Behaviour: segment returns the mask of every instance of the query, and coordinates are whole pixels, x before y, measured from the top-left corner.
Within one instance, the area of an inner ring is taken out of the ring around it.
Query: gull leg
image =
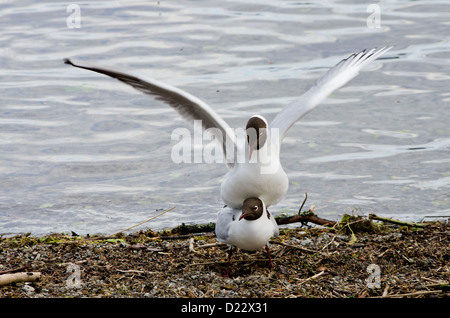
[[[228,261],[226,273],[224,276],[226,277],[230,277],[230,273],[229,271],[231,260],[231,258],[233,250],[233,246],[230,246],[229,252],[228,255]]]
[[[269,258],[270,266],[270,270],[274,269],[273,268],[273,266],[271,258],[270,251],[267,243],[265,246],[265,248]]]

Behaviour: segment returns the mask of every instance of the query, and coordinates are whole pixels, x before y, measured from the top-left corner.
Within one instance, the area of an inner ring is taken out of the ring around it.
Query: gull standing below
[[[229,273],[229,268],[233,246],[237,247],[244,250],[252,251],[262,249],[264,246],[268,254],[271,270],[273,266],[268,245],[270,238],[279,236],[279,231],[278,226],[274,217],[267,209],[263,201],[258,198],[249,198],[244,200],[242,210],[225,207],[218,213],[215,229],[217,240],[231,245],[228,258],[227,276]]]
[[[64,60],[66,64],[107,75],[133,87],[138,90],[170,105],[184,118],[192,123],[196,120],[201,120],[203,129],[216,128],[211,131],[215,139],[220,141],[227,166],[230,169],[223,181],[221,187],[221,196],[226,205],[232,208],[240,209],[245,199],[252,197],[260,198],[268,207],[277,203],[283,198],[288,189],[288,177],[280,164],[280,148],[284,137],[292,125],[315,107],[330,94],[344,85],[358,74],[361,69],[392,48],[385,47],[378,50],[374,48],[368,51],[364,50],[353,54],[342,60],[316,81],[310,89],[279,112],[270,124],[263,116],[257,115],[253,116],[248,120],[246,128],[247,134],[245,142],[241,142],[237,136],[226,122],[208,105],[196,97],[180,89],[152,79],[147,79],[105,68],[93,66],[85,66],[73,63],[69,58]],[[243,160],[239,160],[239,154],[246,154]]]

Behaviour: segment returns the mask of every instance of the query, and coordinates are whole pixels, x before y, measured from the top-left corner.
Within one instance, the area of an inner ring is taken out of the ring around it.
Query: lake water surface
[[[271,210],[274,214],[297,211],[307,191],[307,206],[315,205],[317,215],[336,220],[344,213],[373,213],[384,216],[416,220],[450,214],[450,3],[446,1],[334,1],[85,1],[75,2],[2,0],[0,9],[0,234],[24,233],[75,232],[79,234],[111,233],[130,227],[171,207],[175,209],[137,228],[161,229],[185,222],[203,223],[215,220],[217,211],[221,208],[220,183],[227,170],[223,163],[173,163],[170,150],[178,142],[170,139],[175,128],[191,128],[169,106],[105,76],[63,65],[63,58],[111,67],[160,80],[184,89],[208,103],[233,127],[243,127],[248,116],[259,113],[270,119],[285,105],[301,94],[329,68],[348,55],[361,49],[391,45],[396,46],[291,128],[283,145],[281,159],[291,181],[287,196]]]

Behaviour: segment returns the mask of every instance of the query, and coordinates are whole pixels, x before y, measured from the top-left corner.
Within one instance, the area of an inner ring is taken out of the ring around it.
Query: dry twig
[[[41,273],[39,272],[21,272],[19,273],[13,273],[0,275],[0,286],[5,285],[16,282],[32,282],[37,280],[41,278]]]
[[[170,211],[174,209],[176,207],[172,207],[172,208],[166,210],[158,214],[157,215],[150,218],[135,225],[125,229],[117,232],[111,235],[114,236],[118,234],[131,229],[148,222]]]

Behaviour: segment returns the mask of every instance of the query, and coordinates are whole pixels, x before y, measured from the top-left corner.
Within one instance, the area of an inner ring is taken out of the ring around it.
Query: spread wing
[[[195,120],[201,120],[202,127],[213,135],[215,139],[221,143],[227,166],[231,169],[236,161],[234,157],[237,152],[236,136],[227,123],[208,105],[196,97],[182,90],[164,83],[151,79],[145,79],[121,72],[101,67],[80,65],[74,63],[68,59],[64,59],[64,63],[75,67],[92,71],[109,76],[131,86],[140,91],[168,104],[178,112],[184,119],[193,124]]]
[[[364,50],[358,53],[354,53],[347,58],[341,61],[327,72],[324,76],[317,80],[311,88],[299,98],[286,106],[273,120],[270,125],[270,128],[279,128],[279,140],[273,140],[280,146],[285,134],[294,123],[308,113],[334,91],[340,88],[356,76],[362,68],[370,63],[393,47],[385,47],[378,50],[374,48],[367,52]]]

